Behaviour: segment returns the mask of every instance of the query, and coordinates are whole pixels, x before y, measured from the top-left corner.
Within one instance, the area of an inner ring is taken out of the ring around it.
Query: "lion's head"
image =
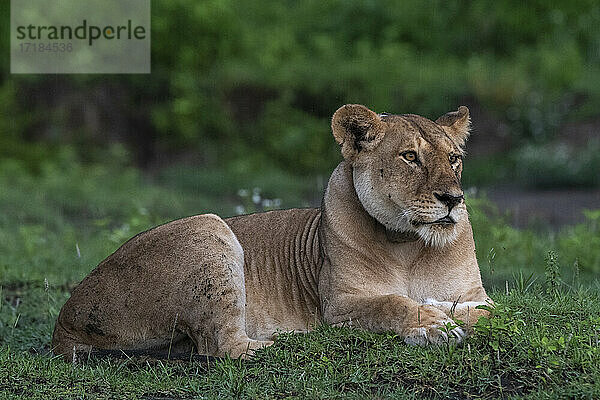
[[[416,235],[432,246],[441,247],[454,241],[467,218],[461,182],[463,147],[469,134],[469,110],[464,106],[439,118],[434,122],[421,116],[409,114],[399,115],[378,114],[361,105],[345,105],[336,111],[332,119],[333,134],[346,160],[352,164],[354,185],[359,199],[366,211],[390,231]]]

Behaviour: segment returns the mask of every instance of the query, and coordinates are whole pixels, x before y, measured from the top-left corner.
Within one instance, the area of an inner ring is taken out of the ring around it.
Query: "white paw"
[[[459,309],[465,309],[470,308],[474,309],[476,307],[480,305],[488,305],[488,303],[479,301],[458,302],[444,301],[439,301],[432,298],[427,298],[423,303],[423,305],[430,305],[438,308]]]
[[[423,346],[434,345],[439,345],[449,343],[456,344],[462,342],[466,335],[462,328],[456,326],[456,324],[450,319],[444,319],[446,320],[441,320],[429,326],[408,329],[404,338],[405,344]],[[455,328],[449,328],[453,326]]]
[[[448,308],[452,307],[453,303],[448,301],[439,301],[433,298],[427,298],[423,303],[423,305],[429,305],[440,308]]]

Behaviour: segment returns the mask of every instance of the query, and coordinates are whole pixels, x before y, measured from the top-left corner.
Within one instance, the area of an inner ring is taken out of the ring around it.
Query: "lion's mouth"
[[[449,215],[446,216],[435,221],[429,224],[439,224],[444,225],[455,224],[455,220]]]
[[[417,226],[424,225],[444,225],[442,226],[448,225],[452,225],[456,223],[456,221],[449,215],[447,215],[447,216],[431,222],[417,221],[413,222],[413,225]]]

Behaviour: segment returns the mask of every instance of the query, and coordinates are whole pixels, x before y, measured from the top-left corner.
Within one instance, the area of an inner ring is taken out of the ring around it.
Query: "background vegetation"
[[[270,168],[301,175],[328,174],[340,158],[330,137],[328,120],[337,107],[350,101],[365,104],[378,111],[419,113],[433,118],[466,103],[472,110],[478,147],[470,152],[509,150],[509,165],[498,165],[505,172],[514,166],[529,167],[532,173],[546,177],[542,183],[535,178],[517,177],[526,185],[547,184],[553,175],[582,175],[572,185],[598,185],[597,176],[584,166],[600,166],[599,144],[595,141],[584,159],[570,163],[549,151],[532,156],[522,146],[562,139],[561,131],[573,134],[564,153],[569,155],[575,138],[587,145],[591,137],[579,128],[572,132],[563,128],[596,122],[600,105],[600,6],[592,0],[571,2],[457,1],[431,1],[424,5],[394,1],[285,1],[267,5],[263,1],[193,0],[153,1],[152,16],[152,74],[133,76],[10,76],[8,61],[0,66],[0,97],[4,109],[0,117],[2,156],[24,158],[34,170],[39,162],[55,153],[53,148],[69,143],[83,161],[101,160],[110,143],[123,143],[140,166],[160,165],[182,159],[235,172],[251,170],[258,173]],[[8,16],[8,2],[1,2],[0,15]],[[503,171],[487,172],[485,179],[493,179]],[[8,40],[3,40],[1,51],[8,55]],[[4,37],[8,37],[9,24],[3,24]],[[550,166],[543,162],[549,155],[553,162]],[[566,168],[556,171],[555,162]],[[555,184],[571,182],[560,178]],[[34,151],[31,142],[40,144]]]
[[[516,229],[486,196],[486,190],[508,184],[507,189],[599,189],[600,169],[600,5],[593,1],[431,1],[424,3],[389,1],[293,1],[157,0],[152,2],[152,73],[148,75],[10,75],[8,57],[0,65],[0,397],[49,398],[172,397],[388,397],[600,397],[598,359],[600,243],[600,211],[588,210],[583,221],[556,228],[543,221],[527,229]],[[171,219],[210,211],[225,216],[274,208],[318,205],[328,177],[341,158],[329,131],[329,118],[338,106],[354,101],[379,111],[420,114],[434,118],[463,104],[469,106],[475,126],[463,175],[482,277],[499,306],[495,322],[483,323],[464,347],[429,350],[406,348],[397,337],[325,327],[306,337],[285,336],[251,363],[230,360],[210,366],[129,360],[96,361],[80,366],[67,365],[46,355],[56,315],[73,287],[100,261],[134,234]],[[9,1],[1,1],[0,16],[8,22]],[[8,39],[0,40],[0,52],[8,55]],[[3,38],[9,38],[9,22],[0,25]]]

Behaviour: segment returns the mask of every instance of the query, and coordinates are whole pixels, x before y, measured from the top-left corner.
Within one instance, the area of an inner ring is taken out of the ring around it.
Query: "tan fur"
[[[462,154],[470,120],[465,106],[438,119],[437,123],[415,115],[379,115],[359,104],[341,107],[332,118],[332,131],[345,159],[332,174],[320,209],[297,209],[242,216],[223,220],[214,215],[202,215],[174,221],[134,237],[104,261],[81,282],[60,312],[53,336],[53,350],[71,360],[74,350],[117,349],[191,351],[212,355],[243,356],[270,343],[279,331],[307,331],[321,323],[355,326],[374,331],[396,331],[410,344],[426,345],[462,339],[466,331],[454,326],[453,315],[470,325],[487,312],[474,308],[489,301],[481,282],[470,224],[460,188],[461,160],[451,164],[449,156]],[[416,153],[419,162],[408,161],[407,151]],[[447,195],[456,200],[450,208]]]

